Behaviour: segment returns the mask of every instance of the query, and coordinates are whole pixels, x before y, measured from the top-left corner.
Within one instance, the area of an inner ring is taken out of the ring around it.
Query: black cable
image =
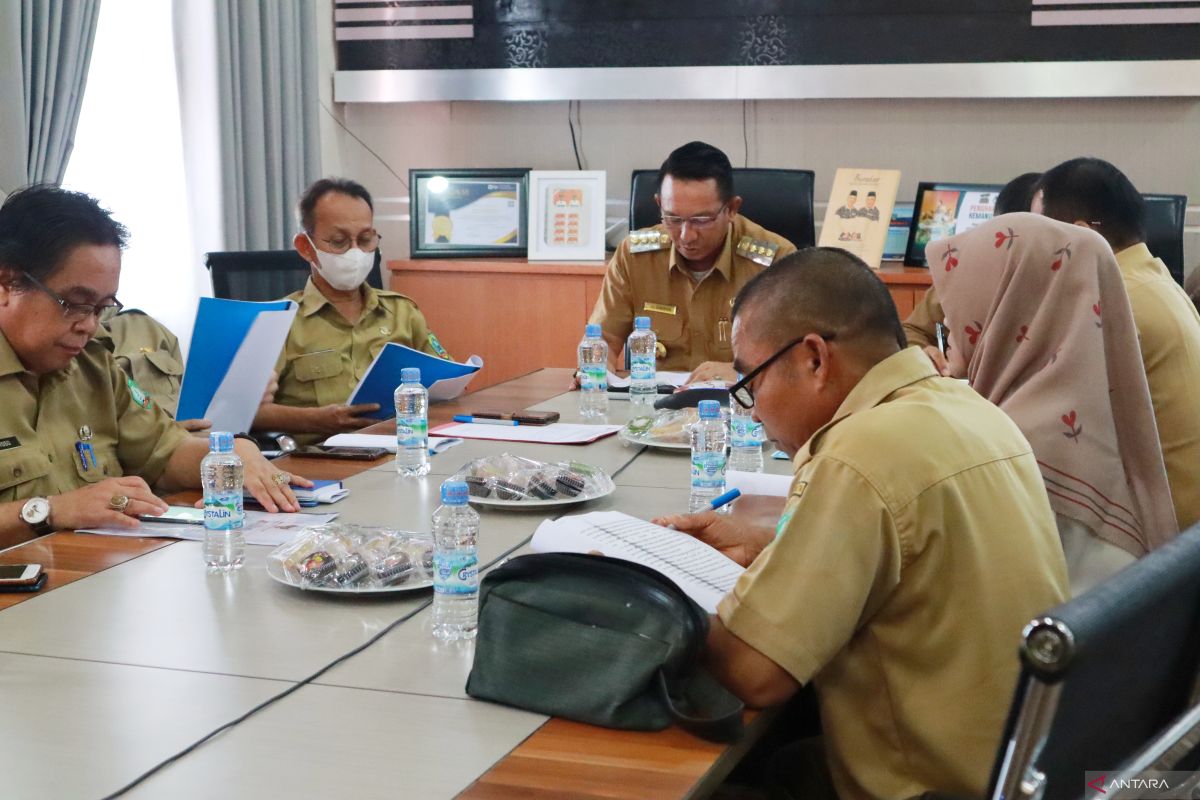
[[[578,128],[578,132],[579,150],[584,169],[588,169],[589,165],[586,156],[584,141],[584,134],[581,116],[581,111],[582,101],[576,101],[575,106],[575,121]]]
[[[575,101],[568,101],[568,122],[573,150],[578,170],[583,170],[582,162],[580,156],[575,130],[574,123],[572,119],[572,103]]]
[[[382,164],[391,174],[398,179],[407,191],[409,188],[408,182],[402,177],[377,153],[343,123],[323,102],[319,100],[320,105],[333,120],[347,133]]]
[[[747,108],[748,100],[743,100],[742,116],[743,130],[744,156],[744,167],[748,167],[748,143],[747,120]]]

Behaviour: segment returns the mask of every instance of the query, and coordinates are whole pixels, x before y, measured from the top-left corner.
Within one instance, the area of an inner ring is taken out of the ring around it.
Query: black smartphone
[[[372,461],[387,455],[391,452],[384,448],[340,446],[310,445],[296,449],[287,455],[295,457],[317,457],[352,460]]]

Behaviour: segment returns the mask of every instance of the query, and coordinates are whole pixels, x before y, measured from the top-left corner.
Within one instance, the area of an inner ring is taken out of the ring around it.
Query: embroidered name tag
[[[0,438],[0,451],[14,448],[22,446],[16,436],[10,436],[8,437]]]
[[[677,307],[672,305],[665,305],[648,302],[644,303],[644,310],[656,312],[671,315],[677,315]]]

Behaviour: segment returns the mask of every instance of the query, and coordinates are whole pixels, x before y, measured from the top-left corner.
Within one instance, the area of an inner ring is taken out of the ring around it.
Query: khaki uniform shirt
[[[346,403],[378,353],[389,342],[396,342],[433,355],[444,355],[444,351],[428,329],[424,318],[413,301],[404,295],[364,285],[366,296],[363,313],[355,324],[348,322],[316,287],[310,278],[303,290],[287,297],[299,304],[299,308],[276,366],[280,382],[274,401],[282,405],[309,407]],[[316,434],[295,436],[297,442],[308,445],[325,437]]]
[[[1173,279],[1160,259],[1154,257],[1142,242],[1115,254],[1131,304],[1178,524],[1181,530],[1200,519],[1200,354],[1200,318],[1193,303]],[[934,322],[944,322],[944,312],[932,289],[904,323],[908,343],[925,346],[934,344]]]
[[[978,797],[984,794],[1018,674],[1017,650],[1025,623],[1068,598],[1066,565],[1044,484],[1029,444],[1007,415],[956,380],[937,377],[925,354],[910,347],[876,365],[850,393],[829,423],[817,432],[795,458],[796,474],[774,542],[763,551],[717,608],[727,629],[801,681],[815,683],[833,779],[841,800],[912,797],[933,790]]]
[[[94,337],[111,352],[119,365],[156,404],[174,417],[177,406],[184,368],[177,338],[164,326],[152,317],[139,310],[125,310],[102,322]]]
[[[730,332],[732,303],[739,290],[765,267],[796,250],[792,243],[737,214],[730,223],[725,242],[711,273],[697,285],[689,276],[687,268],[677,261],[675,250],[663,225],[633,233],[623,241],[609,263],[599,298],[588,321],[600,324],[605,334],[624,340],[632,332],[634,316],[649,316],[660,346],[657,369],[688,372],[705,361],[732,362]]]
[[[94,340],[64,369],[39,377],[26,371],[5,336],[0,332],[0,425],[0,502],[60,494],[106,478],[127,475],[139,476],[152,485],[157,481],[175,450],[189,435],[168,414],[139,392],[130,391],[129,379],[102,344]],[[85,467],[76,446],[88,433],[94,459]]]

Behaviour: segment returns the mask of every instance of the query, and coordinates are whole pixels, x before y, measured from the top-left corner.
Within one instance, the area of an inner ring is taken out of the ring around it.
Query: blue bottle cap
[[[442,503],[446,505],[457,506],[467,504],[469,495],[467,484],[462,481],[445,481],[441,487],[441,497]]]
[[[698,405],[698,410],[700,419],[712,419],[720,417],[720,403],[715,400],[701,400]]]
[[[420,368],[409,367],[411,368],[402,368],[401,373],[401,381],[404,383],[420,383]]]
[[[234,437],[231,432],[223,431],[214,431],[209,434],[210,451],[218,453],[227,453],[233,451]]]
[[[635,330],[649,330],[651,326],[650,318],[645,316],[640,316],[635,318],[634,323]]]
[[[601,326],[598,324],[587,324],[585,328],[585,336],[590,337],[597,337],[601,336]]]

